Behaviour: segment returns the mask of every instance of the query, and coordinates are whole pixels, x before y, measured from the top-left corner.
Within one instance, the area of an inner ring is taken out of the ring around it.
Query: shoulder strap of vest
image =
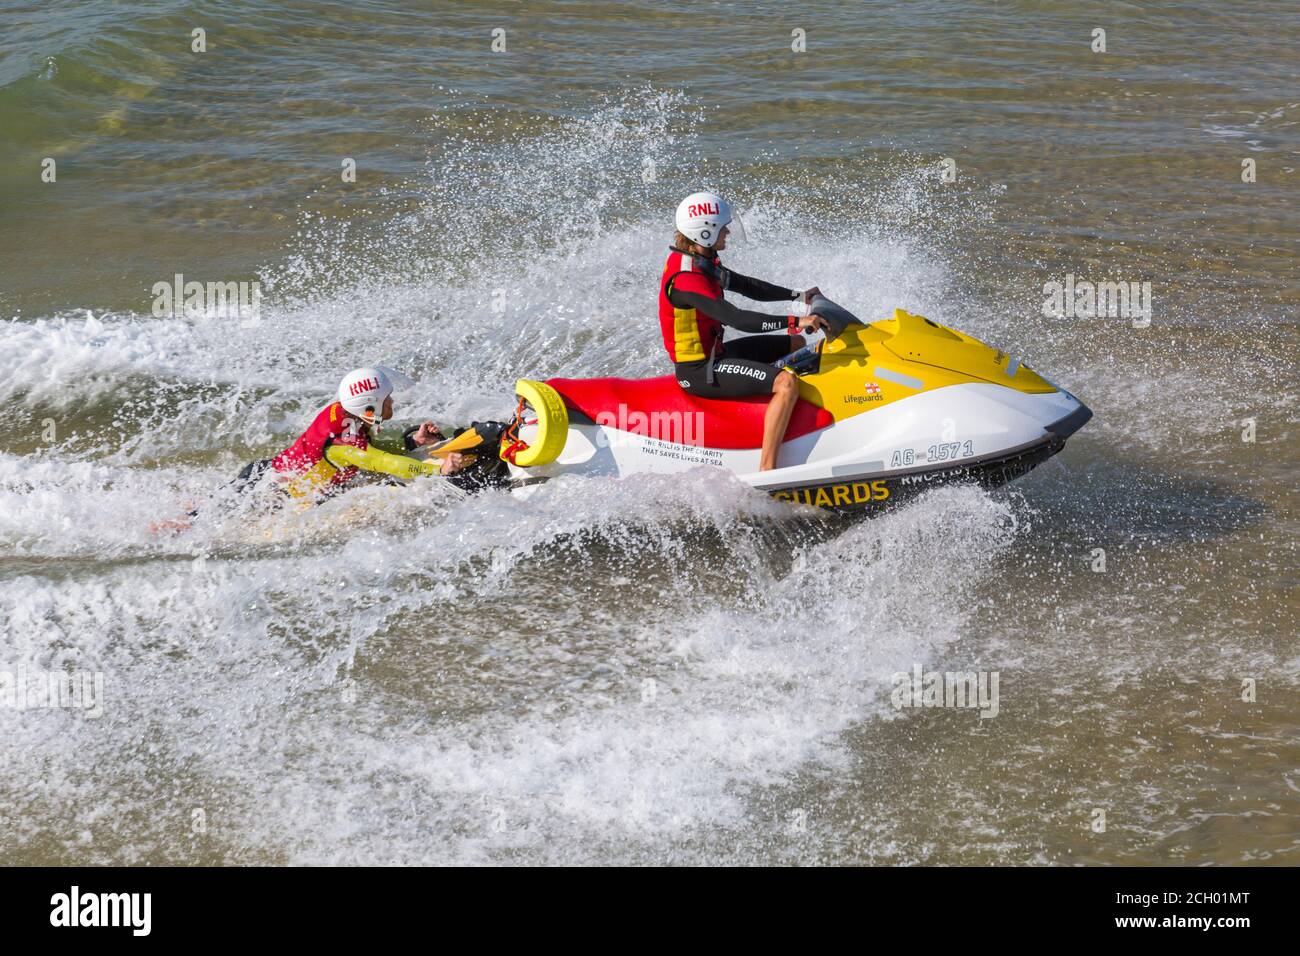
[[[686,272],[697,272],[714,280],[724,290],[729,289],[731,272],[714,260],[710,260],[700,256],[695,256],[671,246],[670,251],[680,255],[682,268],[672,274],[666,281],[664,285],[666,295],[672,296],[672,284],[676,277]]]

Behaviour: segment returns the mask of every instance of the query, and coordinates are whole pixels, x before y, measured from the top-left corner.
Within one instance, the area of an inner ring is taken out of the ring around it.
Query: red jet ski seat
[[[545,382],[560,394],[569,410],[579,412],[598,424],[657,439],[713,449],[756,449],[761,447],[764,417],[769,396],[758,396],[736,399],[702,399],[683,391],[672,374],[644,379],[600,378],[590,379],[550,379]],[[832,424],[833,418],[827,411],[799,397],[783,440],[788,441]]]

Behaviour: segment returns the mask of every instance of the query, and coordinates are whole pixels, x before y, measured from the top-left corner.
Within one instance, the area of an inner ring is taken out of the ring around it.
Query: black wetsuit
[[[729,327],[748,333],[778,332],[782,334],[762,335],[725,341],[720,352],[711,359],[675,363],[676,378],[684,390],[704,398],[730,398],[771,393],[779,372],[771,363],[789,354],[800,345],[802,340],[788,334],[788,317],[738,308],[721,297],[717,298],[672,288],[668,296],[669,302],[676,308],[690,308]],[[716,279],[725,291],[731,291],[756,301],[792,301],[801,297],[799,292],[737,273],[712,263],[706,264],[717,269]]]

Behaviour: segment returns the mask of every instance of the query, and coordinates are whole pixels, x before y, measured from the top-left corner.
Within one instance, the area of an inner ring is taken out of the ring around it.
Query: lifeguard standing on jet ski
[[[791,372],[776,369],[771,363],[803,347],[804,339],[797,331],[826,327],[821,316],[777,316],[738,308],[725,300],[724,292],[731,291],[757,301],[810,301],[817,288],[800,292],[738,274],[721,265],[717,254],[725,249],[733,224],[743,239],[743,226],[723,197],[711,192],[696,192],[682,201],[675,212],[676,235],[660,282],[659,313],[664,345],[675,365],[676,378],[683,389],[699,398],[718,399],[770,394],[772,398],[765,413],[760,471],[776,468],[778,452],[798,397],[798,381]],[[781,332],[723,342],[724,325],[748,333]]]

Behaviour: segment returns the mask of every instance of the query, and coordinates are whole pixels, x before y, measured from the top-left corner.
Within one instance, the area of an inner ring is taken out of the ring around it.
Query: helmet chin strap
[[[373,429],[376,435],[380,434],[381,428],[381,423],[378,416],[367,417],[365,414],[347,413],[352,419],[361,423],[359,427],[368,427]]]

